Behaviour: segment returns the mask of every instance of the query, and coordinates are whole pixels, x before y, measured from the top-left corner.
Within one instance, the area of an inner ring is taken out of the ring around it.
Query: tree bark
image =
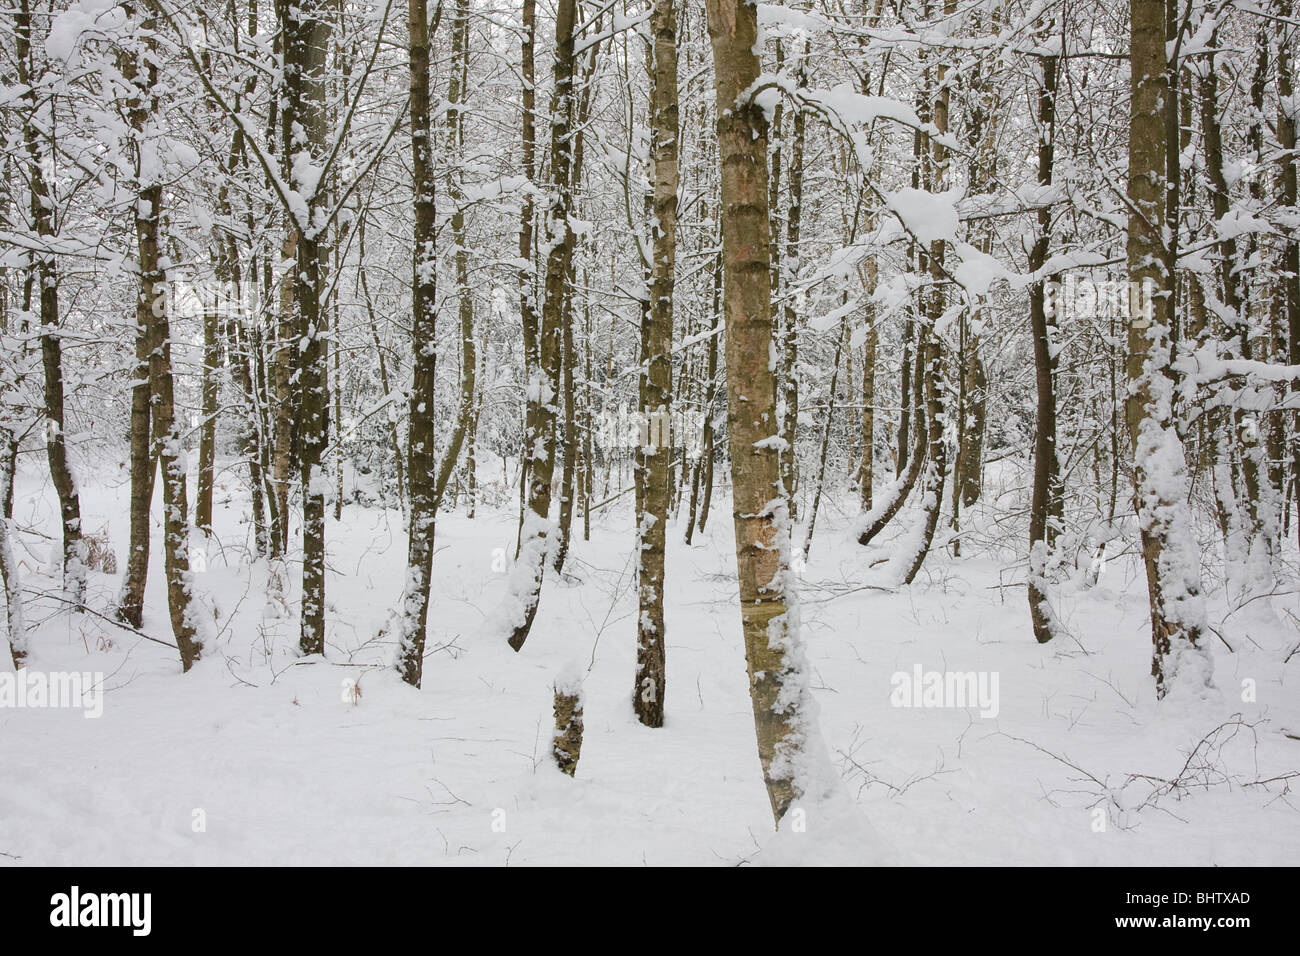
[[[1173,346],[1173,286],[1164,239],[1166,224],[1166,110],[1171,99],[1166,60],[1164,0],[1133,0],[1131,7],[1131,100],[1128,190],[1130,205],[1127,248],[1130,279],[1137,289],[1150,288],[1149,315],[1130,315],[1126,369],[1130,387],[1126,410],[1134,460],[1135,496],[1148,589],[1153,645],[1152,668],[1157,698],[1163,698],[1175,682],[1186,682],[1190,689],[1210,683],[1209,663],[1201,644],[1205,626],[1199,562],[1187,501],[1187,478],[1183,448],[1173,424],[1173,385],[1170,374]]]
[[[55,199],[46,174],[46,161],[41,142],[43,134],[36,125],[37,100],[30,0],[21,0],[15,19],[16,47],[20,86],[25,87],[22,97],[30,113],[23,130],[30,198],[30,216],[38,241],[43,245],[32,254],[32,273],[39,301],[46,449],[51,478],[59,500],[63,551],[63,587],[73,604],[80,605],[85,599],[87,574],[79,494],[66,443],[65,394],[58,292],[58,271],[56,257],[47,244],[55,237],[54,210]]]
[[[570,221],[572,210],[570,141],[575,58],[576,0],[559,0],[556,16],[556,47],[551,115],[551,179],[554,195],[547,216],[548,248],[544,296],[541,319],[538,372],[530,383],[528,400],[536,428],[529,454],[527,513],[521,535],[521,547],[511,584],[519,605],[513,610],[509,645],[518,652],[527,639],[537,610],[549,543],[555,531],[550,515],[557,442],[556,427],[560,380],[560,354],[563,323],[567,322],[565,285],[574,238]]]
[[[410,397],[407,476],[409,483],[409,508],[407,572],[401,615],[397,669],[405,682],[419,688],[421,681],[432,570],[436,510],[435,403],[436,339],[436,215],[430,105],[430,47],[427,0],[410,0],[408,8],[411,139],[414,199],[413,307],[412,327],[413,381]]]
[[[676,12],[673,0],[656,0],[652,15],[651,142],[653,205],[651,300],[642,337],[640,400],[643,415],[656,417],[637,452],[637,466],[643,477],[643,511],[638,520],[638,584],[639,606],[637,648],[633,706],[640,723],[650,727],[661,727],[664,717],[666,636],[664,615],[665,550],[669,500],[669,462],[675,445],[671,432],[673,400],[672,372],[673,300],[677,234],[678,150],[678,113]]]
[[[729,445],[734,493],[733,508],[742,624],[759,756],[774,819],[778,824],[794,802],[807,792],[804,755],[816,730],[811,718],[797,614],[790,602],[790,514],[776,444],[779,437],[775,375],[767,363],[774,337],[769,259],[771,243],[767,180],[767,121],[760,106],[741,95],[755,85],[761,71],[755,51],[758,37],[755,7],[740,0],[707,0],[707,19],[714,59],[722,207]]]
[[[1027,589],[1033,632],[1038,643],[1045,643],[1053,637],[1055,619],[1047,592],[1046,572],[1061,516],[1062,499],[1057,452],[1055,378],[1057,362],[1052,339],[1055,332],[1055,314],[1048,315],[1046,296],[1048,277],[1040,277],[1030,288],[1030,320],[1033,345],[1037,401],[1034,452],[1034,475],[1030,520],[1029,562]],[[1038,103],[1038,184],[1043,187],[1051,186],[1054,170],[1055,128],[1055,105],[1059,57],[1042,57],[1043,74]],[[1042,207],[1037,214],[1037,233],[1029,258],[1029,270],[1036,275],[1047,262],[1051,241],[1051,209]]]

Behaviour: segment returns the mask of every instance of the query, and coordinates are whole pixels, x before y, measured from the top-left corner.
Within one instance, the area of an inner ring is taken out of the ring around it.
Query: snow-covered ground
[[[934,553],[912,588],[874,590],[889,544],[862,550],[851,538],[852,506],[824,505],[809,563],[801,572],[802,618],[824,736],[853,812],[807,817],[805,831],[774,833],[756,753],[739,623],[729,502],[717,497],[707,532],[688,548],[674,523],[667,560],[667,718],[662,730],[643,729],[631,714],[636,586],[629,512],[601,512],[589,542],[575,539],[564,579],[548,576],[535,628],[519,655],[491,628],[505,591],[516,526],[513,509],[440,517],[424,688],[407,688],[387,666],[394,649],[381,630],[403,583],[405,541],[399,513],[351,506],[329,527],[328,660],[297,658],[297,621],[267,612],[265,563],[247,565],[251,533],[240,483],[227,470],[218,493],[217,532],[198,582],[220,637],[190,674],[182,674],[174,651],[47,599],[29,595],[33,669],[104,672],[103,716],[89,720],[78,710],[0,708],[0,862],[15,864],[735,864],[770,861],[947,864],[1294,864],[1300,857],[1300,794],[1288,794],[1286,781],[1249,786],[1300,768],[1300,652],[1281,663],[1300,638],[1285,609],[1300,610],[1292,593],[1229,614],[1219,593],[1210,614],[1235,653],[1213,638],[1216,690],[1212,699],[1154,702],[1144,582],[1132,558],[1113,559],[1095,588],[1067,587],[1060,612],[1074,635],[1041,647],[1033,641],[1014,552]],[[48,560],[59,544],[53,492],[36,468],[20,476],[15,513],[25,584],[34,593],[57,588]],[[558,671],[576,665],[585,675],[585,740],[575,780],[550,764],[551,685]],[[896,707],[894,674],[971,671],[998,691],[994,708]],[[106,526],[124,568],[128,489],[124,472],[83,477],[82,502],[88,531]],[[156,501],[153,557],[145,630],[169,641]],[[991,528],[1018,504],[994,489],[963,526]],[[118,578],[92,573],[90,605],[110,614]],[[1181,774],[1188,786],[1157,789]]]

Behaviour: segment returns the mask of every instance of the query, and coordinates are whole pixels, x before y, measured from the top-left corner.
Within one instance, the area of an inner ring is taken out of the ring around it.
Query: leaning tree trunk
[[[767,122],[761,107],[747,96],[760,77],[756,7],[741,0],[707,0],[707,16],[715,69],[718,144],[721,175],[729,444],[734,494],[733,508],[740,606],[759,756],[774,818],[778,824],[793,803],[809,792],[811,781],[808,754],[817,734],[807,685],[797,612],[791,604],[791,533],[788,503],[780,475],[776,380],[768,358],[774,348],[769,253],[771,243],[767,181]]]
[[[916,374],[924,374],[928,444],[926,472],[922,487],[921,535],[902,580],[908,585],[912,582],[922,566],[931,544],[941,510],[946,476],[948,449],[945,433],[944,404],[945,379],[943,342],[939,333],[939,323],[947,303],[941,284],[944,278],[945,239],[936,239],[930,243],[928,258],[932,285],[927,294],[926,326],[927,344],[923,350],[918,340]],[[934,192],[942,191],[947,182],[949,162],[948,150],[941,138],[949,132],[949,87],[947,83],[948,65],[940,62],[936,71],[937,94],[933,104],[933,124],[940,136],[930,140],[934,179],[930,186]],[[945,17],[955,14],[955,2],[948,0],[944,8]]]
[[[43,133],[36,128],[37,94],[33,79],[32,16],[28,0],[21,0],[15,20],[16,50],[20,86],[26,87],[22,96],[29,113],[22,132],[28,168],[27,173],[31,204],[29,214],[41,247],[33,252],[33,277],[39,298],[46,448],[51,478],[59,499],[63,549],[63,586],[69,598],[78,606],[86,599],[86,567],[79,495],[66,444],[64,386],[56,257],[48,245],[54,237],[54,198],[46,171],[47,157],[40,146]]]
[[[460,391],[457,417],[436,476],[433,505],[435,514],[441,506],[446,488],[459,457],[474,416],[478,357],[474,331],[474,302],[469,280],[469,248],[465,212],[466,198],[461,184],[457,179],[458,171],[451,176],[449,191],[454,208],[451,220],[457,288],[457,298],[461,348]],[[449,142],[456,158],[462,155],[464,140],[464,102],[467,96],[469,20],[466,0],[460,0],[452,28],[453,77],[449,85],[447,118]]]
[[[1135,496],[1148,589],[1153,645],[1152,668],[1158,699],[1178,682],[1192,691],[1212,680],[1207,653],[1201,645],[1205,627],[1198,554],[1187,503],[1188,480],[1183,447],[1173,423],[1174,384],[1170,368],[1173,357],[1172,271],[1165,244],[1167,132],[1164,111],[1170,108],[1171,99],[1166,68],[1165,7],[1163,0],[1133,0],[1131,7],[1131,99],[1128,196],[1131,205],[1127,245],[1130,280],[1136,290],[1144,290],[1142,311],[1130,308],[1127,369],[1129,392],[1126,409],[1134,462]]]
[[[642,335],[640,402],[643,415],[652,416],[657,424],[672,420],[672,368],[673,300],[677,229],[678,155],[678,109],[676,12],[673,0],[656,0],[652,16],[651,147],[653,200],[652,271],[649,309],[644,313],[647,326]],[[664,618],[665,547],[669,500],[669,462],[675,444],[668,428],[652,426],[637,451],[637,467],[642,472],[643,510],[638,522],[638,576],[639,614],[633,707],[642,725],[662,727],[664,712],[666,636]]]
[[[570,319],[565,312],[565,282],[574,239],[571,223],[572,208],[570,135],[575,57],[576,0],[560,0],[556,15],[556,48],[551,116],[551,175],[554,197],[546,215],[548,251],[540,333],[538,370],[530,383],[528,401],[535,429],[533,442],[529,449],[527,512],[521,534],[521,547],[510,585],[518,605],[512,609],[509,645],[518,652],[526,641],[536,613],[549,543],[554,533],[550,512],[556,452],[557,403],[559,398],[562,324]]]
[[[826,467],[836,399],[836,391],[843,347],[848,335],[847,320],[842,318],[838,333],[834,352],[831,377],[828,386],[827,406],[823,423],[817,472],[805,534],[802,555],[806,562],[809,556],[824,485]]]

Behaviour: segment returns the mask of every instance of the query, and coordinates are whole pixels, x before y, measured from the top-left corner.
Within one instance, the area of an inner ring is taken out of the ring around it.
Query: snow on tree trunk
[[[1210,685],[1211,667],[1202,641],[1205,630],[1205,611],[1201,594],[1199,558],[1187,503],[1188,479],[1183,447],[1173,422],[1172,280],[1165,243],[1166,110],[1171,102],[1166,65],[1164,0],[1133,0],[1131,11],[1131,89],[1128,194],[1130,205],[1127,251],[1131,287],[1151,294],[1131,293],[1146,309],[1130,307],[1127,368],[1129,395],[1126,408],[1134,461],[1135,496],[1147,582],[1153,646],[1152,669],[1158,699],[1180,684],[1197,693]]]
[[[789,507],[780,475],[779,442],[769,253],[771,245],[767,174],[767,118],[747,92],[761,75],[755,50],[758,37],[755,7],[740,0],[707,0],[707,16],[715,69],[722,212],[729,442],[741,618],[760,761],[774,819],[778,824],[798,799],[819,797],[825,756],[815,720],[792,585]]]

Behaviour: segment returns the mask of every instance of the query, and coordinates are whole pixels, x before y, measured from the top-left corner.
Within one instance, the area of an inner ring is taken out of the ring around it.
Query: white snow
[[[219,468],[215,542],[194,586],[217,607],[205,659],[183,675],[175,651],[38,596],[58,583],[30,555],[41,543],[31,530],[58,527],[53,494],[38,472],[20,474],[13,537],[27,586],[32,669],[105,673],[103,716],[87,721],[80,710],[0,708],[6,763],[0,785],[0,862],[28,864],[690,864],[787,863],[1290,864],[1300,846],[1300,816],[1281,788],[1240,785],[1295,769],[1300,703],[1291,689],[1300,661],[1281,662],[1295,634],[1253,626],[1248,641],[1224,623],[1236,654],[1219,645],[1207,656],[1220,696],[1154,701],[1144,580],[1129,548],[1114,547],[1107,573],[1090,589],[1063,585],[1057,610],[1078,642],[1033,643],[1023,593],[996,554],[953,560],[939,542],[912,588],[872,590],[874,556],[896,550],[914,515],[901,514],[890,538],[863,550],[852,539],[843,501],[827,504],[813,556],[800,576],[798,614],[808,693],[815,707],[829,794],[802,800],[774,833],[757,760],[736,594],[730,503],[719,491],[707,532],[687,548],[674,521],[668,535],[666,723],[660,730],[640,727],[632,712],[636,607],[631,509],[605,508],[594,521],[592,542],[575,541],[563,579],[548,573],[533,633],[518,655],[506,647],[492,615],[507,604],[517,515],[512,508],[440,516],[424,687],[402,685],[391,667],[395,635],[376,636],[404,586],[405,538],[399,513],[347,505],[341,522],[329,524],[327,659],[296,657],[297,619],[264,616],[265,563],[246,564],[252,529],[242,519],[248,500],[232,469]],[[893,705],[894,674],[920,670],[997,675],[999,709]],[[1237,783],[1165,798],[1140,810],[1151,788],[1130,774],[1174,776],[1198,742],[1236,714],[1256,728],[1222,740],[1213,757]],[[551,706],[555,680],[583,685],[586,732],[576,779],[561,776],[550,763]],[[986,501],[964,516],[963,527],[980,530],[1024,512],[1019,466],[991,466]],[[127,484],[101,475],[81,488],[88,525],[106,524],[119,555],[125,551]],[[157,534],[144,625],[151,637],[170,641]],[[119,582],[91,571],[90,606],[106,613]],[[1206,612],[1218,622],[1227,610],[1213,594]],[[1063,760],[1085,769],[1101,783],[1083,780]]]

